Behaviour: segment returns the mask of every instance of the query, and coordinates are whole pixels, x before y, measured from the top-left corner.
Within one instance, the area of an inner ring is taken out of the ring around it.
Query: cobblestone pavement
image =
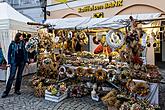
[[[33,90],[30,85],[29,80],[32,76],[30,74],[29,76],[25,76],[23,80],[22,88],[21,90],[22,94],[18,96],[19,95],[14,94],[12,89],[8,97],[4,99],[0,98],[0,110],[107,110],[107,107],[102,104],[102,102],[100,102],[92,101],[90,97],[76,98],[70,98],[66,99],[59,103],[57,103],[49,101],[44,100],[44,98],[36,98],[34,95]],[[159,94],[160,100],[160,105],[162,110],[165,110],[165,84],[160,84]],[[4,90],[5,84],[5,82],[0,82],[0,96]],[[165,71],[163,71],[161,72],[164,78],[165,78]]]
[[[165,74],[165,70],[160,70],[162,75],[164,79],[162,80],[164,83],[164,84],[160,84],[159,93],[159,104],[161,108],[161,110],[165,110]]]
[[[13,93],[13,88],[11,91],[8,97],[3,99],[4,98],[0,98],[0,110],[107,110],[107,107],[102,104],[102,102],[101,102],[91,101],[93,100],[89,97],[77,98],[70,98],[66,99],[61,102],[57,103],[49,101],[44,100],[44,98],[36,98],[34,95],[33,90],[30,85],[28,80],[26,79],[30,79],[32,78],[31,74],[30,76],[25,76],[23,80],[23,83],[21,89],[21,95],[17,95]],[[4,82],[0,82],[0,96],[4,90],[5,86],[5,84]]]

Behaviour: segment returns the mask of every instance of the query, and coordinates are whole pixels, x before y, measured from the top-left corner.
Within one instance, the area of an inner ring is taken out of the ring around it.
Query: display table
[[[24,75],[22,76],[27,75],[30,73],[36,73],[37,71],[37,63],[35,62],[36,63],[32,63],[27,66],[25,66],[23,74]],[[10,72],[10,67],[5,70],[0,69],[0,80],[5,81],[7,82]]]
[[[27,67],[26,65],[23,73],[23,75],[26,75],[30,73],[36,73],[37,71],[37,63],[36,62],[34,63],[30,63]]]

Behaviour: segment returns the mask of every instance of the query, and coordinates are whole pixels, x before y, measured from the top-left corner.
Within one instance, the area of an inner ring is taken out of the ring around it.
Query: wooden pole
[[[49,27],[51,25],[45,24],[38,23],[32,22],[27,22],[28,25],[33,25],[42,26]]]

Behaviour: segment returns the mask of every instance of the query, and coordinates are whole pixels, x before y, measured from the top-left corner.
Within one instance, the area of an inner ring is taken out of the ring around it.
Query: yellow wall
[[[123,0],[123,6],[111,8],[99,10],[93,11],[88,12],[78,13],[78,8],[80,7],[76,7],[72,9],[65,9],[53,11],[50,12],[51,16],[47,17],[50,18],[57,18],[72,17],[76,17],[80,16],[85,17],[92,17],[94,13],[102,12],[104,13],[104,17],[111,17],[115,15],[122,14],[132,14],[147,13],[164,12],[165,12],[165,0]],[[97,5],[103,5],[108,2],[104,2],[106,3],[94,4]],[[80,6],[83,7],[85,6]]]

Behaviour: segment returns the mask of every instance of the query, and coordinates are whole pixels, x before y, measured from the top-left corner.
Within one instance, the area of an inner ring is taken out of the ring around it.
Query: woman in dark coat
[[[7,80],[6,90],[3,92],[2,97],[3,98],[7,97],[9,93],[13,82],[15,77],[16,72],[17,70],[17,74],[15,86],[15,93],[19,95],[21,94],[20,92],[20,88],[22,79],[22,75],[24,68],[28,61],[28,56],[27,52],[25,48],[25,44],[23,40],[23,37],[21,33],[17,33],[15,37],[14,41],[11,42],[9,46],[8,55],[8,63],[10,66],[10,75],[8,81]]]

